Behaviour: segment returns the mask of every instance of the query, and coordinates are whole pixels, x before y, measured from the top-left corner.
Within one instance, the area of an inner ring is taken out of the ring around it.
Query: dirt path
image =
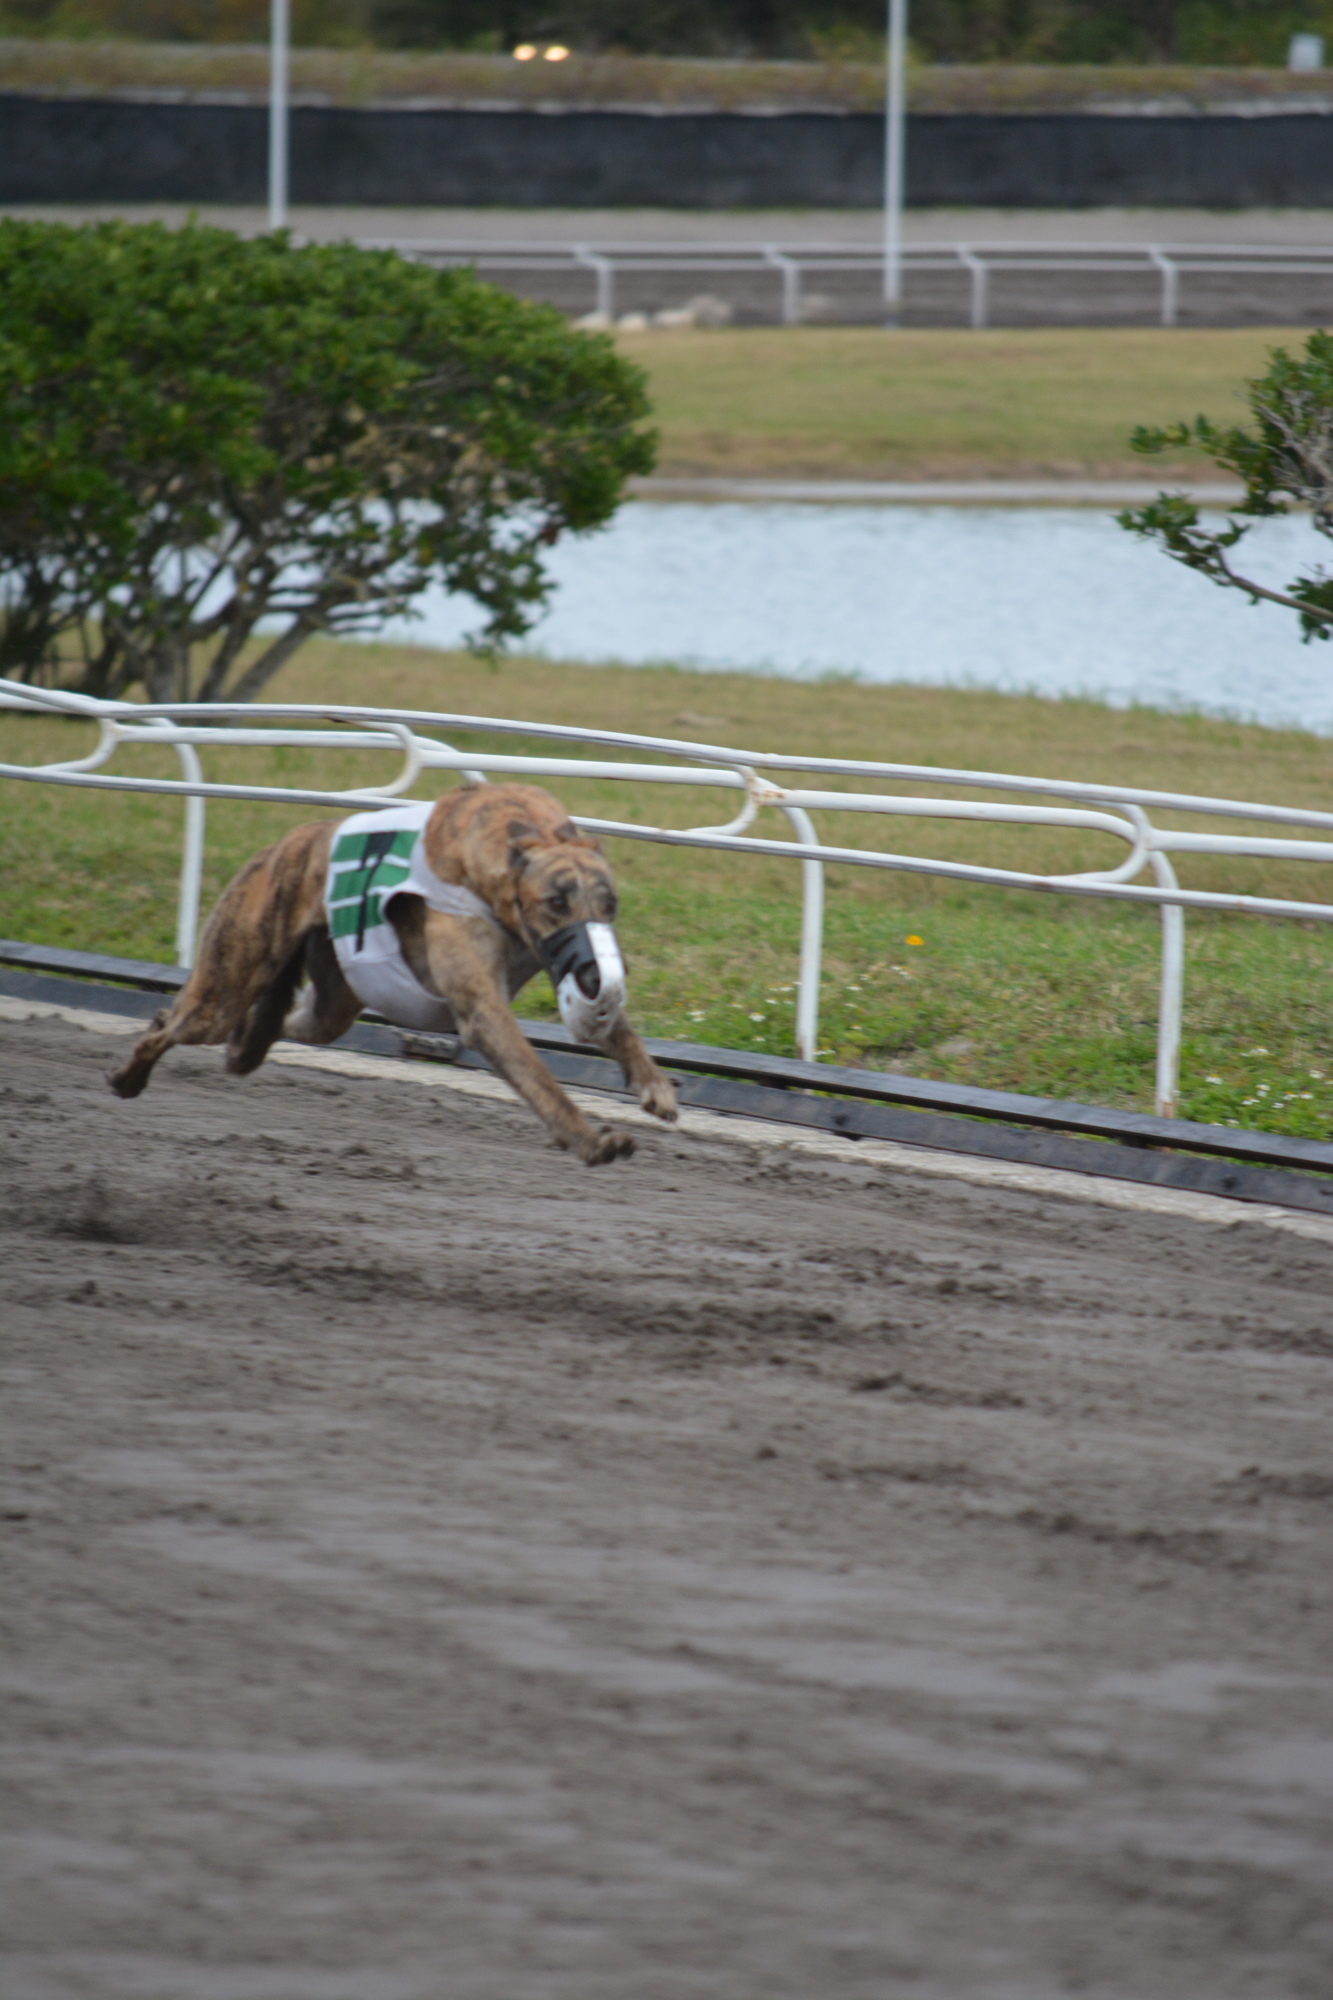
[[[671,1134],[648,1137],[630,1164],[591,1175],[547,1149],[525,1112],[403,1082],[271,1067],[244,1085],[225,1080],[215,1053],[176,1053],[137,1105],[114,1102],[99,1080],[124,1043],[45,1020],[4,1024],[9,1604],[9,2000],[1051,2000],[1207,2000],[1328,1995],[1333,1946],[1329,1657],[1333,1249],[1238,1214],[1229,1228]]]

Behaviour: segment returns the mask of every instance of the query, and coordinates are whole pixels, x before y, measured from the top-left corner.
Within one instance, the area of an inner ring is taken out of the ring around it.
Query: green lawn
[[[1333,809],[1333,762],[1326,739],[1217,721],[989,693],[785,681],[669,670],[568,668],[517,659],[492,672],[472,659],[422,650],[311,643],[284,676],[282,698],[419,706],[682,735],[722,743],[1126,783]],[[821,1042],[831,1058],[957,1081],[1150,1108],[1158,962],[1156,914],[1093,901],[1015,893],[845,867],[829,869]],[[778,860],[691,852],[614,842],[635,1016],[648,1033],[791,1054],[799,925],[798,869]],[[1182,1113],[1322,1138],[1333,1128],[1333,937],[1326,926],[1189,914]],[[0,929],[5,935],[163,960],[171,959],[181,810],[174,802],[11,783],[0,819]],[[1106,836],[940,823],[880,822],[850,817],[823,825],[838,841],[1060,872],[1105,863]],[[730,794],[575,782],[557,787],[574,810],[665,825],[716,824],[733,814]],[[290,750],[206,755],[209,775],[338,786],[371,783],[394,759]],[[208,893],[211,898],[247,854],[310,812],[245,803],[209,804]],[[1180,872],[1189,885],[1333,900],[1329,871],[1307,865],[1186,857]],[[31,763],[79,754],[88,726],[12,716],[0,722],[4,758]],[[123,752],[111,768],[173,775],[168,752]],[[520,1010],[552,1013],[550,991],[534,982]],[[755,830],[780,836],[786,823],[768,814]]]
[[[1302,346],[1307,329],[1000,329],[981,332],[807,327],[619,334],[621,348],[647,369],[662,442],[659,470],[664,473],[826,477],[1121,476],[1155,479],[1209,470],[1198,455],[1146,461],[1129,452],[1127,438],[1136,424],[1160,424],[1202,413],[1224,422],[1244,419],[1241,384],[1262,370],[1267,351],[1277,345]]]

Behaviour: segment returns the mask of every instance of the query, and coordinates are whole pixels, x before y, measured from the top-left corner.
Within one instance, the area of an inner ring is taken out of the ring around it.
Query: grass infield
[[[1327,739],[1212,720],[1000,694],[509,661],[493,672],[470,658],[419,649],[311,642],[284,676],[278,698],[434,708],[678,735],[706,741],[1130,784],[1333,810],[1333,765]],[[1158,921],[1153,911],[836,866],[829,869],[820,1045],[830,1059],[991,1087],[1151,1109],[1158,970]],[[635,1020],[653,1034],[791,1055],[799,930],[799,871],[785,862],[613,841]],[[1333,1131],[1333,933],[1324,925],[1189,913],[1181,1114],[1322,1139]],[[173,800],[7,784],[0,824],[0,928],[6,936],[149,959],[171,960],[182,811]],[[848,817],[821,823],[835,841],[1052,872],[1105,865],[1114,843],[1099,834]],[[206,775],[236,781],[363,787],[397,767],[387,754],[241,750],[204,756]],[[718,824],[734,814],[732,794],[564,781],[556,788],[574,811],[671,826]],[[206,890],[209,903],[246,856],[312,811],[239,803],[209,803]],[[1329,871],[1309,865],[1181,856],[1180,877],[1189,886],[1333,900]],[[4,760],[35,763],[82,754],[86,725],[0,717]],[[111,770],[177,776],[170,752],[121,751]],[[531,1016],[555,1013],[548,987],[534,980],[520,1006]],[[784,838],[785,820],[766,814],[754,831]],[[460,748],[497,740],[458,737]]]
[[[863,478],[1077,477],[1160,480],[1217,475],[1200,453],[1145,459],[1130,452],[1127,439],[1137,424],[1163,424],[1204,414],[1224,423],[1246,420],[1241,384],[1262,371],[1269,349],[1302,347],[1309,329],[994,329],[989,331],[807,327],[649,332],[617,335],[622,350],[646,368],[661,439],[659,471],[667,475]]]

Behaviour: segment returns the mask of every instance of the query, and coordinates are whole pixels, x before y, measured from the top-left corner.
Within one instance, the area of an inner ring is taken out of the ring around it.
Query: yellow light
[[[569,49],[561,45],[552,45],[545,50],[545,59],[550,62],[564,61],[570,53]]]
[[[528,61],[533,59],[537,53],[535,46],[530,44],[521,44],[514,48],[513,53],[514,59],[520,61]]]

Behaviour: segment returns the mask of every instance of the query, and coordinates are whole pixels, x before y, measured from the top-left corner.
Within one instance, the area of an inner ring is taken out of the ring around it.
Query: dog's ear
[[[508,823],[506,830],[508,838],[508,863],[511,874],[520,875],[529,864],[532,850],[542,841],[540,831],[530,820],[514,819]]]
[[[600,843],[592,836],[582,831],[574,825],[572,821],[565,819],[553,829],[553,837],[556,841],[566,844],[576,844],[596,852],[601,853]]]

